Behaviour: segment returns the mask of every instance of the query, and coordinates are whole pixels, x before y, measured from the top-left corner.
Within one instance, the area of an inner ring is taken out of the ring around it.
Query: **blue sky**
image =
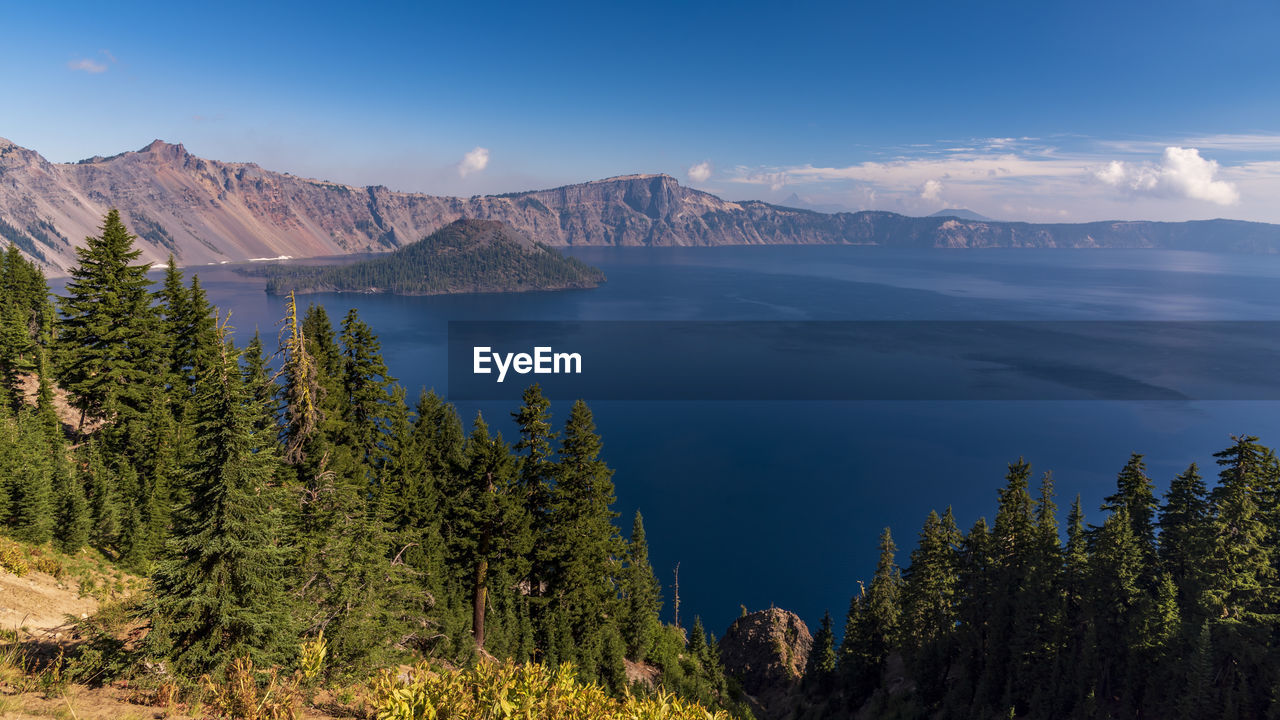
[[[0,109],[0,135],[61,162],[138,148],[155,138],[184,143],[195,154],[335,181],[461,195],[535,188],[635,172],[663,172],[730,199],[758,198],[825,208],[889,209],[918,215],[960,205],[997,218],[1041,220],[1240,218],[1280,222],[1279,4],[1186,2],[958,3],[606,3],[579,4],[491,3],[424,4],[224,3],[213,6],[64,4],[56,8],[8,8],[0,65],[7,101]]]

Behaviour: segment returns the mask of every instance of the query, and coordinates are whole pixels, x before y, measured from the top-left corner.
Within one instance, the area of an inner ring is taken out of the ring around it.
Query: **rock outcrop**
[[[669,175],[629,175],[546,190],[464,198],[397,192],[381,186],[357,187],[272,172],[252,163],[228,163],[196,157],[181,145],[155,141],[137,151],[66,164],[50,162],[33,151],[0,138],[0,242],[13,242],[52,273],[60,273],[75,263],[74,247],[96,231],[108,209],[116,206],[139,239],[144,261],[163,261],[170,252],[185,266],[287,256],[302,257],[391,250],[411,243],[462,217],[499,220],[547,245],[713,245],[815,243],[875,244],[914,247],[1153,247],[1223,251],[1280,252],[1280,225],[1220,220],[1179,223],[1127,222],[1043,225],[945,217],[914,218],[878,211],[831,214],[752,201],[733,202],[681,185]]]
[[[747,614],[734,621],[719,641],[721,659],[727,674],[736,679],[746,693],[754,698],[765,715],[772,718],[791,705],[790,699],[799,687],[813,640],[806,624],[794,613],[782,609],[773,608]]]

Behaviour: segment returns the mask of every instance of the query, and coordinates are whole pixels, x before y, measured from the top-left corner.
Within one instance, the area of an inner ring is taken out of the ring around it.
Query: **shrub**
[[[294,720],[298,717],[302,698],[296,675],[280,679],[278,667],[265,672],[255,671],[252,660],[247,657],[242,657],[233,661],[227,670],[225,682],[217,683],[207,674],[200,679],[206,693],[206,699],[216,714],[236,720]]]
[[[0,568],[8,571],[17,576],[24,576],[28,571],[29,567],[22,550],[20,546],[14,543],[6,541],[0,541]]]
[[[568,663],[554,670],[541,665],[484,662],[471,669],[434,671],[422,664],[403,681],[390,670],[384,670],[375,680],[373,686],[375,713],[378,720],[432,720],[436,718],[466,718],[470,720],[513,720],[517,718],[537,718],[547,720],[729,720],[724,712],[711,712],[700,706],[659,690],[649,697],[612,698],[599,684],[578,682],[573,668]]]

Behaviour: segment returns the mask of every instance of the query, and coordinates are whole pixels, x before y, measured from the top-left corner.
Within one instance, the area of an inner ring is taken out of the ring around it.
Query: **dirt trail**
[[[65,578],[60,580],[41,572],[31,571],[20,577],[0,569],[0,629],[25,629],[33,634],[53,636],[66,630],[69,615],[75,619],[94,613],[99,605],[92,597],[80,597],[76,582]]]

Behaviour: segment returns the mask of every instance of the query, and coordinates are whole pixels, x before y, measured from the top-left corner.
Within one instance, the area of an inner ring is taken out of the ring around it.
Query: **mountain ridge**
[[[643,245],[852,244],[954,248],[1023,247],[1093,247],[1159,248],[1280,253],[1280,225],[1227,220],[1185,222],[1113,221],[1076,224],[1040,224],[941,217],[915,218],[884,211],[826,213],[753,200],[732,201],[683,185],[667,174],[629,174],[547,189],[463,198],[396,191],[383,186],[352,186],[267,170],[254,163],[209,160],[190,153],[183,145],[155,140],[139,150],[54,164],[36,152],[0,138],[0,242],[12,242],[52,274],[62,274],[76,263],[74,247],[96,231],[108,208],[117,207],[135,235],[144,260],[161,263],[171,252],[185,267],[284,256],[305,257],[387,251],[406,246],[461,218],[500,220],[536,241],[554,247],[586,245]]]

